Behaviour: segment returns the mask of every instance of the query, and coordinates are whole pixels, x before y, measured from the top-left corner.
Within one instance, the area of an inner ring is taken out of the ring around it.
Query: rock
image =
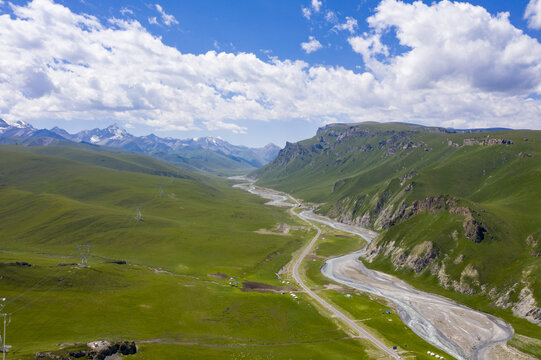
[[[20,262],[18,261],[13,263],[9,263],[6,265],[17,266],[26,267],[30,267],[33,266],[29,263],[25,262]]]
[[[520,159],[529,158],[535,157],[534,156],[533,154],[520,152],[518,155],[519,160]]]
[[[278,165],[285,165],[291,162],[301,156],[306,155],[310,152],[305,149],[298,143],[294,143],[286,142],[286,146],[280,151],[275,161]]]
[[[462,254],[461,254],[452,262],[456,265],[462,263],[464,259],[464,255]]]
[[[69,353],[69,356],[71,356],[75,358],[81,358],[88,355],[86,351],[73,351]]]
[[[480,243],[485,238],[485,234],[487,230],[483,225],[478,223],[477,220],[473,219],[468,219],[463,223],[463,227],[465,232],[466,237],[467,237],[476,243]]]
[[[537,307],[532,309],[525,314],[525,316],[527,319],[531,319],[533,323],[541,324],[541,308]]]
[[[530,255],[533,257],[537,257],[541,256],[541,245],[540,247],[541,241],[538,239],[541,238],[540,234],[537,234],[533,235],[527,236],[526,243],[530,249]]]
[[[422,242],[424,243],[419,244],[413,248],[410,254],[406,258],[404,266],[412,269],[416,273],[420,273],[432,263],[437,257],[438,253],[432,242],[428,241]]]
[[[453,286],[456,291],[465,294],[471,295],[476,293],[476,288],[480,286],[479,279],[479,274],[477,270],[469,263],[464,269],[461,274],[460,278],[460,282],[454,282]]]
[[[120,346],[119,350],[122,355],[130,355],[135,354],[137,353],[137,349],[135,344],[133,341],[131,342],[124,341]]]
[[[464,139],[463,144],[463,146],[472,146],[476,145],[481,146],[505,145],[510,145],[514,144],[514,142],[510,140],[504,139],[489,139],[485,138],[480,140],[474,139]]]
[[[109,261],[109,263],[114,264],[123,265],[127,264],[127,262],[123,260],[118,260],[114,261]]]
[[[521,317],[525,318],[529,321],[536,324],[541,325],[541,308],[538,307],[536,300],[532,292],[528,286],[524,286],[520,292],[518,301],[513,304],[512,310],[515,315]]]

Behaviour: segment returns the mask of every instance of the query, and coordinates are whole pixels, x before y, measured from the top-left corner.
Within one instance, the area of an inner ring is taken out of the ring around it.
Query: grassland
[[[95,153],[79,149],[2,146],[0,150],[0,235],[0,291],[8,300],[4,310],[14,315],[8,333],[8,343],[14,346],[10,356],[29,360],[36,351],[52,350],[100,339],[136,340],[141,351],[132,358],[145,359],[181,358],[241,358],[312,359],[369,357],[370,345],[358,339],[351,339],[332,321],[323,316],[306,300],[297,301],[279,293],[246,292],[229,283],[247,279],[280,286],[276,274],[309,237],[308,230],[282,210],[264,206],[262,199],[231,187],[222,180],[206,178],[146,158],[121,154]],[[79,263],[77,244],[90,244],[89,268],[63,264]],[[279,223],[288,223],[293,229],[288,235],[255,232],[260,229],[272,229]],[[136,207],[141,207],[144,221],[135,220]],[[218,272],[229,275],[233,280],[212,276]],[[27,262],[33,266],[23,266],[15,262]]]

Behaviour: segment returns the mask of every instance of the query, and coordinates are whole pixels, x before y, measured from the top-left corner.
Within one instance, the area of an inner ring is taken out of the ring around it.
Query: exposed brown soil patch
[[[256,282],[248,281],[244,281],[241,290],[244,291],[254,291],[262,293],[273,292],[277,292],[288,291],[293,290],[289,287],[281,287],[275,286],[268,284]]]
[[[208,277],[220,279],[229,279],[230,277],[229,275],[219,272],[211,274],[207,274]]]

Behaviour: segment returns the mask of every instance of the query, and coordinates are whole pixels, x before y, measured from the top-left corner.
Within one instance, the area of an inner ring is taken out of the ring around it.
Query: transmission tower
[[[89,245],[77,245],[78,251],[79,249],[79,254],[81,258],[81,265],[86,266],[87,266],[87,259],[89,255],[91,246]]]
[[[141,206],[137,206],[136,209],[136,214],[135,219],[139,221],[144,221],[143,217],[142,219]]]
[[[2,344],[2,359],[5,360],[6,358],[6,353],[11,346],[10,345],[6,345],[6,336],[7,326],[10,324],[11,320],[11,314],[5,313],[1,313],[0,316],[3,317],[3,332],[1,337],[0,335],[0,341]],[[2,302],[4,302],[6,298],[2,298]],[[3,308],[4,304],[1,304],[2,308]]]

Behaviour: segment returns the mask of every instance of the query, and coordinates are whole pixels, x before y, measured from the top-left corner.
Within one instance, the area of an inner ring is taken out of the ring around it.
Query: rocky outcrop
[[[511,140],[505,139],[501,139],[491,138],[485,137],[487,138],[475,139],[477,138],[463,139],[463,145],[459,145],[451,140],[448,140],[448,146],[451,147],[459,148],[463,146],[482,146],[505,145],[511,145],[515,143]]]
[[[374,223],[374,228],[380,230],[386,229],[401,221],[403,221],[415,215],[423,213],[436,213],[442,211],[448,211],[452,214],[462,215],[465,219],[463,225],[465,236],[476,243],[483,241],[489,231],[483,223],[476,219],[476,215],[473,210],[466,207],[461,207],[457,206],[457,201],[453,199],[449,199],[445,196],[441,195],[436,197],[428,197],[423,200],[416,200],[408,207],[402,202],[393,213],[393,204],[389,205],[380,212],[378,217]]]
[[[535,234],[527,237],[526,242],[529,248],[530,255],[533,257],[537,257],[541,256],[541,240],[540,242],[541,235],[539,234]]]
[[[520,159],[529,158],[535,157],[534,156],[533,154],[520,152],[518,155],[519,160]]]
[[[377,245],[375,241],[368,245],[363,256],[367,261],[371,262],[379,255],[388,256],[395,268],[404,268],[413,270],[416,273],[421,273],[431,265],[432,265],[437,258],[439,252],[431,241],[427,241],[417,245],[411,249],[396,247],[394,241],[386,245]]]
[[[531,322],[541,325],[541,308],[537,306],[537,303],[534,297],[532,292],[528,286],[524,286],[520,292],[518,301],[513,304],[512,309],[513,313],[517,316],[525,318]]]
[[[90,360],[104,360],[114,355],[132,355],[137,353],[137,345],[132,341],[123,341],[114,343],[103,342],[107,344],[95,350],[78,350],[67,353],[62,353],[62,351],[57,351],[53,352],[51,351],[41,352],[35,353],[35,359],[45,359],[66,360],[82,358]]]
[[[464,139],[463,144],[465,146],[472,146],[476,145],[481,146],[505,145],[510,145],[514,144],[514,142],[510,140],[504,139],[486,138],[478,140],[479,139]]]
[[[291,162],[300,156],[306,155],[310,152],[304,148],[298,143],[294,143],[286,142],[286,146],[280,151],[277,157],[274,162],[279,165],[285,165]]]

